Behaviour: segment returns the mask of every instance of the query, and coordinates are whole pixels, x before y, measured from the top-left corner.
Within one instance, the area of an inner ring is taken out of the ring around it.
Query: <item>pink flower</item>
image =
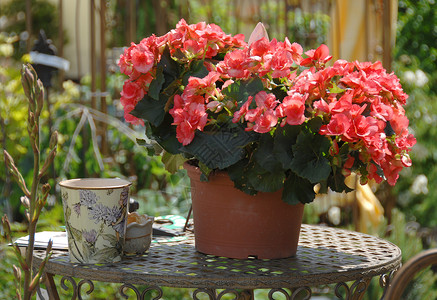
[[[250,47],[250,55],[253,56],[257,56],[261,57],[269,52],[270,50],[271,49],[269,40],[265,37],[261,37],[263,38],[259,39],[251,44]]]
[[[271,67],[273,70],[272,77],[275,78],[286,77],[290,72],[290,68],[292,67],[293,61],[292,54],[287,51],[284,50],[286,49],[277,49],[274,53],[271,60]]]
[[[374,118],[370,117],[366,117],[359,115],[352,119],[351,125],[348,130],[345,136],[352,141],[356,141],[359,139],[365,140],[371,137],[378,132],[377,122]]]
[[[349,155],[345,162],[343,166],[342,174],[346,177],[347,176],[351,174],[351,170],[355,162],[355,158]]]
[[[176,128],[177,136],[178,141],[184,145],[188,145],[194,137],[196,129],[202,131],[206,125],[208,116],[206,112],[206,108],[204,102],[200,99],[205,99],[201,96],[194,96],[187,100],[179,95],[175,95],[174,100],[174,107],[169,111],[172,116],[174,120],[173,124],[177,126]]]
[[[316,115],[325,114],[329,114],[330,112],[330,108],[327,102],[322,99],[321,100],[313,102],[313,106],[316,111]]]
[[[324,66],[326,62],[328,62],[331,58],[332,60],[332,56],[329,56],[329,49],[326,45],[322,44],[315,50],[310,50],[304,53],[309,57],[304,59],[300,62],[301,66],[308,66],[315,65],[319,68]]]
[[[123,89],[120,94],[125,101],[128,100],[132,100],[130,101],[136,102],[140,100],[144,97],[144,91],[142,87],[136,82],[129,81],[125,81],[124,86],[123,84]]]
[[[285,118],[286,123],[290,125],[298,125],[302,124],[305,120],[305,114],[304,116],[305,108],[305,97],[299,94],[294,94],[285,97],[282,103],[278,105],[277,110],[277,115],[282,118]],[[284,127],[285,123],[280,124]]]
[[[255,95],[255,101],[258,107],[262,108],[273,109],[280,103],[276,98],[274,94],[269,94],[263,90]]]
[[[216,88],[215,82],[220,79],[220,74],[214,71],[210,71],[204,78],[192,77],[190,77],[187,85],[184,90],[184,95],[189,96],[195,95],[196,94],[200,95],[207,94],[210,96],[215,93],[214,92]]]
[[[126,49],[122,55],[120,55],[120,60],[119,58],[118,66],[120,67],[120,71],[126,75],[129,76],[132,74],[133,70],[132,64],[131,61],[131,52],[136,46],[133,42],[130,47]]]
[[[181,144],[185,146],[191,143],[194,138],[195,134],[195,130],[192,125],[188,120],[185,120],[179,124],[176,128],[176,136],[178,140]]]
[[[130,114],[131,113],[129,112],[133,110],[133,106],[131,110],[129,107],[125,107],[124,114],[124,118],[126,121],[127,122],[133,125],[139,125],[144,126],[144,122],[143,120],[136,117]]]
[[[229,75],[231,77],[240,78],[244,78],[248,76],[250,72],[246,68],[248,61],[248,56],[247,51],[242,49],[238,49],[231,52],[228,52],[225,57],[224,60],[217,65],[217,69],[220,73]]]
[[[234,113],[233,120],[231,120],[235,123],[236,123],[241,120],[244,116],[249,110],[249,106],[251,105],[253,98],[252,96],[249,96],[247,101],[243,104],[239,110]]]
[[[366,169],[368,172],[368,179],[370,180],[374,179],[376,183],[381,183],[383,179],[378,173],[378,170],[377,166],[371,163],[370,163]]]
[[[340,113],[333,115],[330,121],[327,125],[323,125],[320,129],[319,133],[323,135],[331,135],[335,136],[339,135],[343,135],[348,131],[351,126],[351,122],[349,118],[344,114],[343,113]]]
[[[408,128],[409,122],[408,118],[404,115],[402,114],[394,114],[393,118],[391,119],[390,123],[393,129],[397,135],[401,136],[408,132]]]
[[[278,118],[276,116],[273,110],[267,110],[259,116],[260,117],[255,120],[255,124],[252,129],[256,132],[261,133],[266,133],[270,131],[274,126],[276,126]]]
[[[374,117],[384,121],[390,121],[393,117],[393,110],[391,106],[383,103],[382,102],[380,97],[375,97],[372,102],[371,105],[371,115]]]
[[[246,131],[254,131],[261,134],[274,134],[278,126],[293,126],[297,129],[308,128],[306,123],[314,119],[322,123],[318,134],[325,136],[331,143],[328,155],[332,167],[341,168],[344,176],[353,171],[362,172],[364,180],[373,179],[379,182],[386,178],[390,185],[396,182],[400,170],[411,165],[411,160],[408,154],[416,140],[408,130],[409,123],[403,107],[408,97],[403,91],[398,78],[392,73],[388,74],[381,63],[336,61],[330,68],[325,65],[332,58],[326,45],[305,52],[307,58],[302,58],[303,50],[299,44],[290,42],[287,38],[282,42],[268,39],[265,35],[252,40],[250,46],[245,43],[243,35],[226,35],[218,25],[201,22],[191,25],[182,19],[173,30],[160,37],[153,35],[136,44],[132,43],[122,54],[118,63],[121,71],[129,77],[123,85],[120,101],[123,106],[126,121],[135,124],[144,125],[143,121],[130,114],[149,91],[150,86],[160,86],[158,67],[165,49],[169,49],[171,57],[178,66],[177,79],[166,74],[159,101],[165,101],[164,114],[169,113],[173,119],[172,126],[176,126],[176,137],[182,145],[189,145],[196,136],[196,131],[209,130],[210,125],[218,128],[229,119],[244,126]],[[190,75],[198,73],[192,67],[201,62],[202,71],[207,70],[207,75],[202,78]],[[347,148],[349,157],[344,162],[344,152]]]
[[[287,37],[286,36],[284,43],[284,48],[291,53],[293,61],[297,63],[299,65],[302,59],[302,55],[303,51],[302,46],[297,43],[292,43],[292,45]]]
[[[152,52],[142,44],[140,44],[131,51],[133,69],[134,67],[138,72],[145,73],[149,72],[152,68],[154,64],[155,60],[155,58]]]

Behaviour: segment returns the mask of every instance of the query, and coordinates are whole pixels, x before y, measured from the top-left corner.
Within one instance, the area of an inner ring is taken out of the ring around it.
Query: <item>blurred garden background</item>
[[[186,217],[190,208],[189,182],[183,169],[172,175],[164,169],[159,157],[151,156],[147,148],[138,144],[137,139],[145,139],[144,129],[124,122],[119,98],[125,77],[118,71],[117,60],[125,47],[152,34],[162,35],[174,27],[182,17],[189,23],[201,22],[215,23],[231,34],[244,33],[247,40],[252,30],[259,21],[263,22],[271,38],[283,40],[285,36],[309,50],[323,43],[328,45],[335,59],[370,61],[380,60],[385,68],[396,73],[409,97],[407,111],[411,130],[418,141],[412,152],[413,167],[404,169],[396,186],[371,185],[367,195],[359,198],[357,194],[321,196],[305,208],[305,223],[324,224],[362,231],[390,240],[401,248],[404,262],[424,249],[435,247],[437,240],[437,191],[432,188],[437,178],[437,12],[435,0],[162,0],[67,0],[0,0],[0,145],[0,215],[8,214],[16,238],[26,234],[25,211],[20,202],[21,190],[7,171],[4,163],[3,148],[12,155],[26,180],[32,180],[32,155],[27,135],[27,104],[20,80],[20,72],[23,62],[32,62],[32,52],[44,53],[65,59],[62,66],[43,68],[46,96],[41,128],[41,150],[48,146],[51,131],[59,131],[59,147],[54,166],[45,180],[55,187],[38,225],[38,230],[63,230],[63,211],[57,183],[64,179],[86,177],[121,177],[133,182],[132,197],[139,202],[139,212],[155,216],[174,214]],[[0,229],[0,299],[13,299],[15,294],[12,264],[16,263]],[[430,268],[408,287],[408,299],[437,299],[436,273]],[[117,299],[117,288],[103,283],[93,294],[93,299]],[[190,292],[168,289],[168,299],[190,299]],[[374,278],[366,299],[378,299],[382,290]]]

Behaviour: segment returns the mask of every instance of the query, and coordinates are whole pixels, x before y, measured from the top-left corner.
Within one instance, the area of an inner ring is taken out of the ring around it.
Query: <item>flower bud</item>
[[[5,149],[4,151],[4,155],[6,164],[9,170],[14,176],[18,176],[19,172],[15,165],[15,163],[13,159],[10,155]]]
[[[51,188],[51,187],[49,183],[45,183],[42,187],[42,191],[43,195],[48,194]]]
[[[29,100],[29,101],[33,101],[32,98],[32,93],[33,87],[34,77],[27,65],[23,65],[23,67],[21,71],[21,80],[23,88],[24,91],[26,96]]]
[[[54,240],[50,239],[47,246],[46,251],[46,255],[49,255],[52,250],[53,241]]]
[[[57,147],[58,139],[58,132],[56,131],[54,131],[51,136],[49,146],[50,149],[55,149],[53,148]]]
[[[24,196],[23,195],[20,199],[21,202],[25,208],[30,208],[30,202],[28,197]]]
[[[335,166],[341,166],[341,158],[340,160],[338,156],[333,156],[332,159],[332,164]]]
[[[36,102],[37,100],[36,114],[39,116],[43,108],[44,96],[44,87],[40,79],[38,79],[37,82],[35,90],[36,90]]]
[[[29,128],[33,128],[33,127],[35,124],[35,116],[33,112],[29,112],[28,117],[28,124]]]
[[[332,144],[329,150],[329,154],[332,156],[334,156],[338,154],[339,152],[339,147],[337,141],[334,139]]]
[[[19,281],[21,281],[21,269],[20,269],[15,265],[13,265],[13,270],[15,278]]]
[[[235,103],[232,101],[230,100],[225,103],[225,107],[228,109],[233,109],[235,107]]]

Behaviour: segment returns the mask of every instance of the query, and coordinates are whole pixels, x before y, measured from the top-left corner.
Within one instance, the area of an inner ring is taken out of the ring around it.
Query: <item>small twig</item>
[[[94,121],[92,117],[87,109],[86,110],[85,108],[84,113],[86,116],[87,117],[91,132],[92,137],[93,149],[98,163],[101,171],[103,171],[104,167],[102,158],[97,141],[96,127]]]
[[[72,154],[71,154],[74,150],[74,148],[76,141],[77,138],[84,125],[87,118],[86,117],[83,113],[81,117],[81,118],[73,134],[69,148],[67,154],[64,164],[64,169],[67,169],[70,162],[70,161]]]

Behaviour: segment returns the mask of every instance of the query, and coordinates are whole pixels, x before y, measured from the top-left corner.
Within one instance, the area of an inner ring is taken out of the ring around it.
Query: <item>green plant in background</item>
[[[37,75],[31,65],[23,66],[21,73],[21,79],[24,91],[28,101],[28,116],[27,129],[33,153],[33,175],[30,191],[28,188],[26,182],[16,166],[14,161],[7,151],[3,150],[7,166],[9,171],[13,176],[25,195],[21,199],[22,204],[27,210],[26,215],[28,223],[28,229],[29,237],[28,246],[23,257],[18,246],[12,242],[10,223],[7,216],[2,217],[2,225],[8,239],[14,249],[20,265],[21,270],[14,265],[14,273],[16,280],[16,294],[19,299],[30,299],[35,292],[39,284],[45,265],[51,254],[52,240],[48,244],[45,258],[35,274],[33,267],[33,253],[37,223],[42,209],[45,205],[50,191],[50,184],[46,183],[40,187],[40,182],[46,174],[56,155],[57,149],[57,132],[54,132],[50,140],[49,153],[42,166],[40,164],[40,118],[43,107],[44,93],[42,82],[38,80]],[[24,279],[22,276],[22,270],[24,273]]]
[[[13,44],[18,38],[14,36],[8,36],[4,33],[0,33],[0,80],[3,84],[0,84],[0,126],[1,130],[0,134],[1,148],[9,150],[10,154],[20,163],[20,169],[25,172],[26,166],[21,165],[22,158],[26,156],[29,143],[27,139],[23,139],[27,132],[26,127],[22,120],[26,118],[27,112],[27,107],[25,104],[26,98],[23,92],[20,79],[20,71],[12,57],[13,53]],[[18,190],[12,187],[10,177],[6,172],[6,168],[0,168],[0,184],[1,195],[0,193],[0,207],[11,217],[20,215],[18,211],[13,209],[19,205],[19,200],[15,201],[12,199],[19,199],[21,194]],[[3,151],[0,151],[0,160],[4,162]],[[27,164],[27,169],[31,169],[31,165]],[[15,108],[11,113],[11,107]]]
[[[396,39],[395,57],[396,61],[404,61],[410,68],[423,70],[430,78],[430,82],[436,82],[437,78],[437,71],[436,67],[437,61],[437,45],[435,42],[437,39],[437,13],[435,0],[399,0],[399,10],[398,27]],[[429,87],[435,95],[437,92],[437,85],[434,84]],[[410,61],[406,62],[403,56],[407,56]]]
[[[436,66],[437,58],[437,46],[434,42],[437,38],[437,12],[435,8],[435,1],[427,0],[414,1],[406,0],[399,0],[399,13],[396,46],[394,50],[395,58],[394,68],[399,74],[406,93],[409,94],[407,113],[410,120],[410,125],[418,141],[411,154],[414,166],[409,171],[405,170],[403,176],[394,190],[394,194],[398,195],[397,200],[398,207],[405,213],[408,219],[417,220],[422,226],[437,227],[437,211],[435,207],[437,191],[431,187],[432,183],[437,181],[437,145],[435,141],[437,137],[437,129],[435,125],[437,118],[437,72]]]
[[[0,33],[0,79],[1,83],[0,88],[0,143],[2,148],[8,151],[15,160],[25,181],[32,181],[33,173],[33,153],[27,150],[31,147],[29,141],[26,137],[27,132],[26,123],[22,121],[26,119],[27,111],[27,100],[22,87],[20,77],[20,61],[16,61],[13,57],[13,43],[17,41],[16,37],[8,36],[4,33]],[[0,168],[0,211],[7,213],[10,220],[22,222],[24,218],[24,209],[19,200],[22,193],[19,187],[12,182],[11,175],[7,172],[6,168]],[[71,102],[79,97],[79,91],[76,84],[71,81],[64,81],[63,86],[64,90],[61,92],[53,91],[50,95],[54,117],[58,118],[62,111],[59,109],[66,104]],[[48,114],[47,108],[41,111],[40,140],[42,147],[46,147],[49,142],[49,128],[47,124]],[[60,144],[66,144],[65,136],[61,135],[59,137]],[[21,60],[21,62],[28,62],[29,58],[26,54]],[[55,185],[50,174],[48,178],[49,183],[53,186]],[[4,161],[3,150],[0,153],[0,161]],[[46,153],[41,153],[44,160]],[[49,174],[53,171],[49,169]],[[58,169],[55,173],[59,173]]]
[[[392,225],[383,224],[380,228],[380,235],[385,239],[395,244],[402,249],[402,261],[404,262],[421,252],[424,248],[418,231],[419,227],[419,224],[414,222],[408,222],[405,215],[400,211],[396,209],[393,212]],[[407,288],[406,288],[402,299],[406,300],[427,299],[437,299],[437,291],[436,286],[437,280],[437,276],[432,270],[427,269],[411,282]],[[382,294],[382,290],[379,282],[379,278],[375,277],[371,282],[364,298],[365,300],[381,299]]]
[[[12,1],[6,1],[5,4],[1,4],[2,15],[6,16],[7,21],[4,30],[15,35],[20,36],[20,42],[15,44],[14,45],[14,58],[19,59],[23,54],[27,53],[26,44],[27,40],[31,38],[26,31],[26,0],[16,0]],[[52,3],[46,0],[32,0],[32,31],[31,33],[33,37],[37,37],[41,29],[43,29],[48,37],[56,41],[58,37],[59,29],[59,19],[56,6]]]
[[[288,13],[289,17],[292,21],[289,27],[289,39],[302,45],[304,49],[313,49],[317,47],[317,45],[327,43],[327,39],[330,25],[330,17],[327,15],[320,12],[313,13],[309,13],[296,10]]]

